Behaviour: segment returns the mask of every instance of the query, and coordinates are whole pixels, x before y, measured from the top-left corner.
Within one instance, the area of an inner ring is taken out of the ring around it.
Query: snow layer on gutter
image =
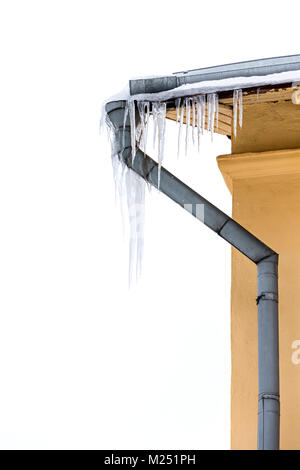
[[[161,92],[135,95],[130,95],[129,84],[119,92],[107,98],[103,104],[104,105],[109,102],[122,100],[129,101],[133,100],[138,101],[166,101],[174,98],[185,97],[193,95],[214,93],[215,92],[228,91],[236,89],[241,89],[255,87],[260,87],[266,85],[276,85],[282,83],[291,83],[300,84],[300,70],[264,75],[266,76],[239,77],[229,78],[218,80],[214,80],[198,82],[191,84],[183,85],[173,89]]]
[[[255,87],[260,87],[264,85],[276,85],[282,83],[287,83],[300,82],[300,70],[264,75],[266,76],[238,77],[217,80],[204,81],[191,84],[183,85],[173,89],[157,93],[143,94],[133,95],[129,97],[124,95],[124,99],[128,100],[129,99],[139,101],[165,101],[171,99],[201,94],[208,94],[210,93]]]

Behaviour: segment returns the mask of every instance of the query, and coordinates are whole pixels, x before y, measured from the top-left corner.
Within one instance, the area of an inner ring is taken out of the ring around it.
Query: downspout
[[[159,190],[191,213],[221,237],[246,256],[257,265],[258,295],[256,300],[258,309],[258,379],[259,385],[258,408],[258,450],[279,450],[279,424],[280,414],[279,391],[279,361],[278,338],[278,254],[223,212],[162,167],[161,172]],[[130,125],[128,116],[124,127],[125,101],[117,101],[106,104],[106,110],[114,130],[116,148],[114,149],[130,168],[158,189],[158,164],[138,148],[133,164],[131,156]],[[204,206],[199,218],[197,209],[198,205]]]
[[[280,404],[279,399],[279,361],[278,338],[278,255],[274,254],[260,261],[257,265],[257,273],[258,295],[257,299],[258,311],[258,361],[259,383],[258,420],[258,449],[279,449]]]

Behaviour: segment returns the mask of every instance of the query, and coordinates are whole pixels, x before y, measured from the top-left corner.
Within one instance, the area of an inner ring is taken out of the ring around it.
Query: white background
[[[284,10],[273,2],[155,1],[26,1],[2,0],[0,4],[0,159],[0,448],[188,449],[230,448],[230,247],[171,201],[154,191],[147,199],[144,270],[141,283],[127,291],[128,249],[122,233],[120,215],[115,205],[109,146],[98,134],[102,100],[122,89],[130,77],[167,73],[242,60],[299,53],[299,2],[290,1]],[[229,141],[218,135],[212,146],[207,138],[200,156],[195,152],[177,161],[175,125],[168,123],[165,166],[229,214],[232,200],[217,168],[215,156],[231,151]]]

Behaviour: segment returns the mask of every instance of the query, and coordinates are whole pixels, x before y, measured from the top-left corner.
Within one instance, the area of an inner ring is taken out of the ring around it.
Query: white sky
[[[265,2],[252,1],[246,12],[241,2],[157,1],[26,1],[7,0],[0,3],[0,134],[0,448],[174,449],[228,448],[230,423],[230,248],[187,213],[154,190],[147,199],[145,254],[142,282],[129,292],[127,288],[127,246],[122,237],[120,214],[115,207],[109,148],[98,132],[102,100],[123,88],[130,77],[165,73],[242,60],[299,53],[299,2],[290,1],[286,19],[282,22],[282,9]],[[171,122],[167,128],[166,167],[229,214],[232,201],[216,165],[215,156],[230,152],[228,139],[218,136],[212,146],[207,139],[200,156],[196,154],[176,160],[175,126]]]

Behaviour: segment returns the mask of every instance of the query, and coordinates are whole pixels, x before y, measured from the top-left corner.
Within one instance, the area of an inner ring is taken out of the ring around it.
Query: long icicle
[[[211,135],[211,140],[213,140],[214,131],[215,113],[215,95],[214,93],[208,95],[208,123],[207,128]]]
[[[136,190],[135,188],[136,196],[135,195],[136,203],[136,216],[137,218],[136,227],[136,282],[140,279],[142,271],[142,264],[144,248],[144,230],[145,208],[145,182],[140,180],[136,185]]]
[[[187,155],[189,139],[190,121],[190,98],[187,98],[186,101],[186,129],[185,146],[185,155]]]
[[[129,286],[131,286],[133,279],[137,281],[140,276],[144,241],[144,221],[145,199],[145,180],[138,175],[131,169],[127,169],[126,174],[126,179],[124,191],[126,193],[129,222]]]
[[[194,146],[195,144],[195,123],[196,119],[195,114],[195,98],[193,98],[191,99],[192,113],[192,140]]]
[[[206,113],[206,95],[201,95],[201,110],[202,108],[201,115],[201,120],[202,118],[201,125],[201,133],[203,136],[205,127]]]
[[[137,106],[139,114],[141,126],[141,138],[142,148],[145,154],[145,115],[144,102],[140,101],[141,102],[137,102]]]
[[[165,134],[166,120],[166,103],[164,102],[160,102],[161,103],[158,103],[157,111],[157,115],[158,137],[158,189],[160,185],[160,179],[161,169],[164,153]]]
[[[184,110],[185,104],[185,100],[183,100],[181,106],[180,116],[178,132],[178,145],[177,154],[177,158],[179,158],[180,152],[181,142],[182,130],[183,126]]]
[[[145,123],[145,134],[144,141],[145,145],[144,152],[145,154],[147,150],[148,130],[149,125],[150,109],[150,104],[148,101],[144,103],[144,107]]]
[[[144,104],[144,109],[145,123],[145,127],[144,146],[144,155],[146,154],[147,150],[148,135],[150,118],[150,103],[149,101],[145,101]],[[151,185],[149,181],[147,181],[148,190],[151,191]]]
[[[123,150],[125,147],[125,133],[126,123],[128,115],[129,109],[127,100],[126,102],[124,115],[123,124],[123,133],[122,144]]]
[[[179,99],[176,99],[175,103],[176,109],[176,123],[178,126],[180,119],[180,110],[181,98],[177,98]]]
[[[236,137],[237,129],[237,114],[238,98],[239,92],[238,90],[234,90],[233,93],[233,125],[234,137]]]
[[[243,94],[242,90],[239,90],[238,95],[239,113],[239,125],[240,129],[242,127],[243,119]]]
[[[129,285],[130,287],[134,278],[138,279],[140,275],[141,269],[144,240],[143,230],[144,224],[144,209],[146,181],[138,175],[132,170],[128,168],[124,161],[120,156],[118,152],[119,145],[117,144],[115,130],[109,133],[112,147],[112,163],[115,186],[115,191],[117,202],[119,202],[121,212],[123,232],[127,234],[126,225],[129,229]],[[128,117],[129,110],[125,108],[123,127],[125,128],[129,126]],[[128,216],[128,224],[127,226],[125,216],[126,212]]]
[[[133,163],[135,158],[136,152],[136,130],[135,111],[135,104],[134,100],[130,100],[128,105],[129,109],[130,123],[131,141],[132,155],[132,161]]]
[[[214,94],[215,104],[216,120],[216,130],[218,130],[219,126],[219,98],[217,93]]]
[[[215,123],[215,119],[216,107],[215,109],[216,103],[215,94],[212,94],[212,108],[211,115],[212,113],[211,120],[211,141],[213,141],[214,133]]]
[[[207,131],[210,132],[211,130],[211,94],[208,94],[207,97]]]
[[[141,137],[142,144],[142,148],[144,152],[144,155],[146,152],[147,140],[148,134],[149,114],[149,109],[150,107],[149,102],[145,101],[146,102],[142,101],[137,103],[140,119],[142,131],[142,139]]]
[[[201,113],[202,113],[201,101],[201,97],[199,95],[197,98],[196,96],[196,100],[197,118],[197,128],[198,146],[198,152],[200,153],[201,132],[202,117]]]
[[[157,118],[158,108],[158,104],[157,102],[153,102],[152,104],[152,108],[153,124],[153,147],[155,148],[156,141],[157,129]]]

